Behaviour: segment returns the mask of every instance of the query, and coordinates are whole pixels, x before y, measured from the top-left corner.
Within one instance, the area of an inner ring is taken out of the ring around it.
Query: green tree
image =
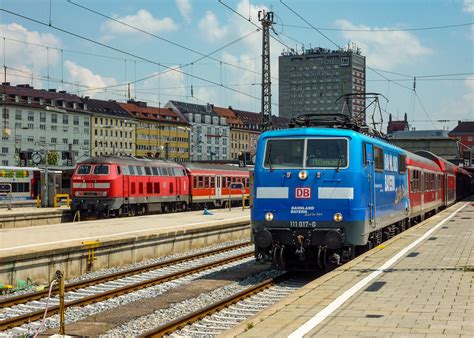
[[[56,151],[48,151],[47,154],[47,164],[50,165],[58,165],[58,158],[59,160],[58,152]]]

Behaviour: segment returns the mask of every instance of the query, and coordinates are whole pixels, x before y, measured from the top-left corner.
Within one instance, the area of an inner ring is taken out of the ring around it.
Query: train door
[[[221,199],[221,181],[221,176],[219,175],[216,176],[216,181],[215,192],[216,198],[217,200]]]
[[[175,180],[176,191],[176,195],[177,197],[181,196],[182,192],[182,182],[181,182],[182,180],[180,176],[177,176]]]
[[[424,210],[425,185],[424,178],[425,180],[425,174],[423,170],[421,170],[420,173],[420,180],[421,198],[421,210]]]
[[[376,225],[375,213],[376,211],[375,186],[375,173],[373,152],[373,148],[372,144],[364,143],[364,152],[363,156],[364,162],[364,173],[368,180],[368,196],[369,218],[369,224],[373,227],[377,226]]]

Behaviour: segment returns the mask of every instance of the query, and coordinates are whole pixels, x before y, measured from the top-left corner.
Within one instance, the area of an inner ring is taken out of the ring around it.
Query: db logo
[[[305,187],[301,188],[296,188],[295,193],[295,198],[302,199],[310,199],[311,197],[311,188]]]

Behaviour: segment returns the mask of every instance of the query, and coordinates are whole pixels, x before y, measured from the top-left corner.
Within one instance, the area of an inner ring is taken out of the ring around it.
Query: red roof
[[[474,134],[474,121],[469,121],[471,122],[461,122],[447,135],[459,135]]]
[[[175,112],[170,108],[166,108],[148,107],[148,106],[136,103],[120,103],[120,106],[128,112],[132,116],[136,118],[148,120],[153,120],[163,122],[173,122],[187,125],[187,122],[180,117],[180,115]]]
[[[237,116],[231,107],[227,108],[218,107],[214,107],[214,112],[215,112],[221,117],[227,118],[226,119],[227,124],[231,125],[232,124],[243,125],[243,123]]]

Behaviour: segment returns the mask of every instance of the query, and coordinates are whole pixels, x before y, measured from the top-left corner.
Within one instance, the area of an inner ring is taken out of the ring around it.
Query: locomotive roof
[[[247,169],[236,166],[224,164],[201,163],[188,162],[187,163],[183,163],[183,166],[190,170],[212,170],[233,171],[239,171],[246,172],[249,170]]]
[[[92,157],[85,160],[80,163],[83,164],[87,163],[96,164],[109,164],[130,165],[156,166],[163,167],[178,167],[182,168],[182,166],[175,162],[153,159],[144,158],[128,157],[103,156],[101,157]]]
[[[359,139],[363,141],[370,142],[377,146],[384,147],[385,149],[389,148],[391,150],[401,152],[406,152],[406,151],[396,146],[378,138],[377,138],[348,129],[326,128],[308,127],[303,128],[295,128],[276,130],[269,131],[265,132],[261,135],[259,139],[260,141],[266,138],[273,137],[316,137],[320,136],[327,137],[350,137],[353,139]]]

